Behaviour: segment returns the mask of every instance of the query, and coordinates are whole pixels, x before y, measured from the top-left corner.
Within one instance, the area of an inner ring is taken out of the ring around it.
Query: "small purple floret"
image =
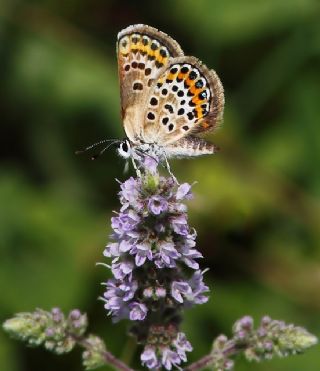
[[[171,294],[174,299],[180,303],[183,303],[184,301],[184,297],[189,296],[192,294],[191,288],[189,284],[187,282],[179,281],[181,282],[175,281],[172,283],[171,290]]]
[[[159,366],[159,362],[156,355],[155,350],[153,347],[149,346],[147,346],[144,351],[141,355],[141,360],[143,365],[150,369],[157,369]]]
[[[148,208],[151,213],[155,215],[158,215],[167,211],[168,207],[168,203],[166,199],[158,195],[157,195],[150,197],[148,204]]]
[[[130,317],[129,315],[130,320],[135,321],[140,321],[144,320],[147,314],[148,310],[145,304],[135,302],[131,304],[130,305]]]
[[[191,187],[191,185],[187,183],[184,183],[180,185],[177,190],[176,197],[177,200],[188,199],[192,198]]]

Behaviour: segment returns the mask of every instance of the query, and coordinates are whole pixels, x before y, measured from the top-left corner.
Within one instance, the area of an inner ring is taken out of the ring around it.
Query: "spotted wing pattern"
[[[181,57],[172,59],[168,66],[162,72],[156,81],[152,84],[152,89],[148,98],[146,108],[144,119],[143,138],[146,142],[155,142],[164,147],[172,145],[171,149],[175,151],[178,155],[178,148],[182,146],[181,153],[191,149],[192,144],[195,150],[205,149],[213,153],[214,149],[213,145],[205,147],[203,140],[194,136],[194,134],[214,129],[221,120],[223,114],[224,100],[223,87],[218,77],[214,71],[210,70],[194,57]],[[191,137],[187,140],[179,140],[187,136]]]
[[[151,87],[154,81],[158,76],[161,70],[167,66],[170,62],[171,58],[182,56],[183,53],[178,43],[163,32],[149,26],[143,25],[134,25],[122,30],[118,35],[117,47],[119,76],[122,113],[124,128],[129,139],[133,142],[142,137],[142,124],[144,108],[146,99],[150,93]]]

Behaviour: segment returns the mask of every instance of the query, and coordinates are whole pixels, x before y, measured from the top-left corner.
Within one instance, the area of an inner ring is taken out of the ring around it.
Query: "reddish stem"
[[[211,364],[214,360],[214,355],[212,354],[208,354],[185,368],[184,367],[184,371],[198,371],[202,369]],[[225,356],[229,356],[238,353],[240,349],[236,347],[235,343],[230,345],[230,346],[225,348],[222,352]]]

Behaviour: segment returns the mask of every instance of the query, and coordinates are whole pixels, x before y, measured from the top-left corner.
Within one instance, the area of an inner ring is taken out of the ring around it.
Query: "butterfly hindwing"
[[[215,128],[221,120],[224,106],[224,97],[222,84],[214,71],[210,70],[198,60],[195,57],[181,57],[172,59],[166,68],[160,74],[154,82],[150,93],[147,99],[147,103],[144,118],[143,139],[147,142],[152,142],[156,139],[158,145],[167,146],[186,136],[210,130]],[[190,146],[190,142],[182,142],[186,145]]]
[[[130,140],[134,142],[139,137],[141,137],[143,114],[143,109],[146,99],[149,95],[152,84],[159,74],[170,62],[171,58],[182,56],[183,53],[178,43],[167,35],[150,26],[142,25],[134,25],[122,30],[118,35],[117,47],[121,102],[122,112],[122,117],[126,133]]]

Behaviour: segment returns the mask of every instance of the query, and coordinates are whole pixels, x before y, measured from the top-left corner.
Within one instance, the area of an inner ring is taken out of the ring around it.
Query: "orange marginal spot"
[[[204,129],[208,129],[210,126],[211,125],[206,122],[203,122],[201,125],[202,128]]]
[[[119,49],[121,53],[121,54],[125,55],[129,53],[131,49],[130,41],[129,41],[127,46],[126,47],[122,47],[122,45]]]
[[[194,97],[192,98],[192,102],[196,104],[196,105],[205,103],[207,100],[207,98],[201,99],[199,97],[199,93],[200,95],[203,91],[207,90],[205,88],[203,89],[197,89],[197,92],[196,92]],[[189,89],[189,90],[193,92],[192,90],[193,86]]]
[[[130,50],[137,50],[138,48],[138,43],[135,43],[135,45],[132,41],[132,37],[133,37],[132,35],[129,39],[130,43]]]
[[[154,56],[155,55],[154,50],[153,51],[149,45],[148,46],[147,52],[148,56]]]
[[[148,56],[150,53],[150,46],[148,43],[146,46],[145,44],[145,49],[144,50],[147,54]]]
[[[191,80],[188,78],[184,81],[188,84],[186,85],[189,85],[189,87],[193,86],[195,84],[195,80]]]
[[[200,101],[197,95],[192,98],[192,102],[197,105],[199,105]]]
[[[190,88],[190,86],[187,81],[187,79],[185,79],[184,82],[185,85],[187,85],[187,88]]]
[[[196,88],[195,84],[194,86],[193,84],[189,89],[190,92],[194,95],[198,95],[200,93],[200,89]]]
[[[145,46],[141,40],[141,46],[142,44],[141,49],[141,51],[147,53],[148,53],[149,44],[148,42]]]
[[[167,76],[167,79],[171,80],[175,80],[174,79],[176,75],[176,74],[169,73]]]
[[[135,50],[136,49],[135,45],[131,42],[130,41],[130,46],[129,50],[130,52]]]
[[[168,57],[162,57],[160,56],[159,62],[163,63],[165,65],[167,62]]]
[[[137,45],[137,47],[139,51],[143,51],[143,48],[144,46],[141,40],[140,40]]]
[[[156,61],[160,62],[160,60],[162,57],[160,55],[160,50],[158,49],[156,50],[155,50],[154,54]]]
[[[202,111],[201,107],[196,107],[195,109],[197,113],[197,118],[199,119],[203,117]]]

